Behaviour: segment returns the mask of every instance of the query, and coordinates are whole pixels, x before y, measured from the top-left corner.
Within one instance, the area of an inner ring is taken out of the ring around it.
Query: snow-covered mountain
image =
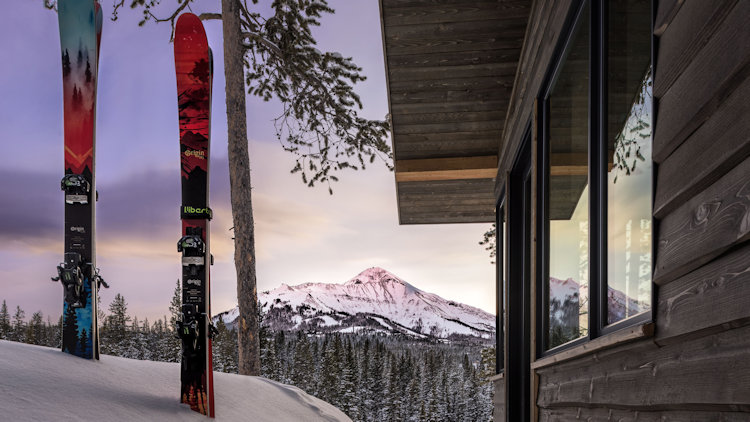
[[[394,334],[399,333],[408,337],[456,340],[473,340],[490,341],[495,335],[495,316],[477,308],[445,299],[437,295],[422,291],[382,268],[373,267],[366,270],[343,284],[309,283],[293,286],[284,284],[273,290],[260,293],[259,300],[265,313],[264,323],[274,330],[302,330],[320,332],[338,332],[342,333],[363,332]],[[238,308],[219,314],[227,325],[234,325],[238,316]]]
[[[647,309],[647,304],[641,303],[637,299],[628,297],[624,292],[608,287],[608,313],[609,321],[615,322],[636,314]],[[578,296],[588,297],[588,285],[581,286],[570,277],[564,281],[550,276],[550,299],[558,299],[561,304],[571,300],[578,304]]]

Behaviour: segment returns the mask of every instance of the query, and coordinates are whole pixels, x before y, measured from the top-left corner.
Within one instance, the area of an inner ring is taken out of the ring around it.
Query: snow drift
[[[177,363],[141,361],[103,355],[100,362],[86,360],[63,353],[57,349],[0,340],[0,420],[16,421],[210,421],[206,417],[190,410],[188,406],[179,403],[180,369]],[[292,422],[309,421],[351,421],[345,414],[333,406],[307,394],[300,389],[262,378],[214,372],[216,411],[216,421]]]

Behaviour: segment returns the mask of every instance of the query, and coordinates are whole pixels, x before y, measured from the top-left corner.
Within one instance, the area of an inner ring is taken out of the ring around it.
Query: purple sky
[[[398,226],[394,176],[380,163],[362,171],[342,173],[331,197],[324,187],[309,189],[290,171],[294,158],[282,150],[275,138],[271,120],[280,109],[278,104],[248,97],[248,122],[256,231],[258,291],[273,289],[282,283],[344,282],[369,266],[381,266],[421,289],[494,312],[494,268],[482,247],[476,244],[490,224]],[[154,320],[165,313],[181,269],[175,241],[180,237],[179,204],[179,158],[176,87],[169,24],[136,26],[140,15],[126,8],[116,23],[111,21],[112,2],[104,0],[104,26],[100,61],[97,125],[97,263],[111,288],[101,294],[106,308],[116,293],[124,294],[131,314]],[[20,305],[29,314],[39,309],[54,319],[62,312],[61,287],[49,281],[63,255],[63,195],[58,186],[63,173],[62,99],[57,14],[42,8],[42,0],[5,0],[0,10],[15,17],[0,27],[4,59],[0,64],[0,124],[3,128],[0,197],[0,297],[13,307]],[[229,198],[221,23],[215,20],[204,23],[215,60],[214,93],[212,108],[211,205],[215,216],[211,224],[212,252],[216,260],[212,270],[212,313],[219,313],[237,304]],[[358,85],[366,117],[383,119],[388,110],[377,0],[330,0],[337,14],[326,16],[316,33],[321,51],[339,51],[362,67],[369,80]],[[219,0],[201,0],[199,12],[220,10]],[[165,1],[162,15],[174,4]]]

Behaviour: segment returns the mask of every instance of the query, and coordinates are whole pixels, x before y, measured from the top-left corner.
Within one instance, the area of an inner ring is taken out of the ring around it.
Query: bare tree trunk
[[[226,107],[228,126],[228,153],[231,199],[235,241],[235,264],[237,276],[237,291],[239,310],[238,333],[239,357],[239,373],[243,375],[260,375],[260,350],[258,334],[258,316],[253,219],[251,195],[251,185],[246,120],[245,88],[242,43],[238,0],[222,0],[222,10],[225,76],[226,80]]]

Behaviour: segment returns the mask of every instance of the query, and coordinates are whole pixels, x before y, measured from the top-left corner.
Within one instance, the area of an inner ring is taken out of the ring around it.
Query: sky
[[[326,282],[343,283],[368,267],[381,266],[420,289],[495,313],[495,271],[487,252],[478,243],[491,224],[431,225],[402,226],[398,224],[394,175],[379,162],[363,171],[342,173],[331,197],[326,187],[308,188],[292,170],[294,157],[283,151],[275,137],[272,120],[281,105],[248,96],[247,111],[253,206],[255,220],[258,291],[270,290],[284,283]],[[118,292],[127,299],[129,314],[152,320],[165,314],[180,273],[180,256],[175,249],[181,227],[179,218],[180,184],[176,83],[169,23],[137,25],[141,13],[124,8],[115,22],[111,21],[112,1],[103,0],[104,20],[98,84],[96,181],[98,193],[96,237],[97,265],[111,288],[100,293],[105,309]],[[61,284],[49,281],[63,255],[63,195],[58,186],[63,173],[62,77],[57,14],[42,7],[42,0],[3,0],[2,14],[15,16],[0,27],[0,47],[7,60],[0,61],[0,124],[5,129],[0,137],[4,158],[0,167],[0,296],[10,307],[21,306],[28,315],[39,310],[54,320],[62,313]],[[224,311],[236,305],[236,283],[231,232],[221,21],[206,21],[205,27],[214,55],[210,173],[211,245],[216,264],[211,268],[212,314]],[[325,16],[315,33],[320,51],[336,51],[355,60],[369,79],[355,86],[364,103],[363,117],[383,120],[388,110],[379,13],[377,0],[328,0],[337,13]],[[219,0],[199,0],[195,13],[220,11]],[[164,2],[154,13],[165,16],[174,2]]]

